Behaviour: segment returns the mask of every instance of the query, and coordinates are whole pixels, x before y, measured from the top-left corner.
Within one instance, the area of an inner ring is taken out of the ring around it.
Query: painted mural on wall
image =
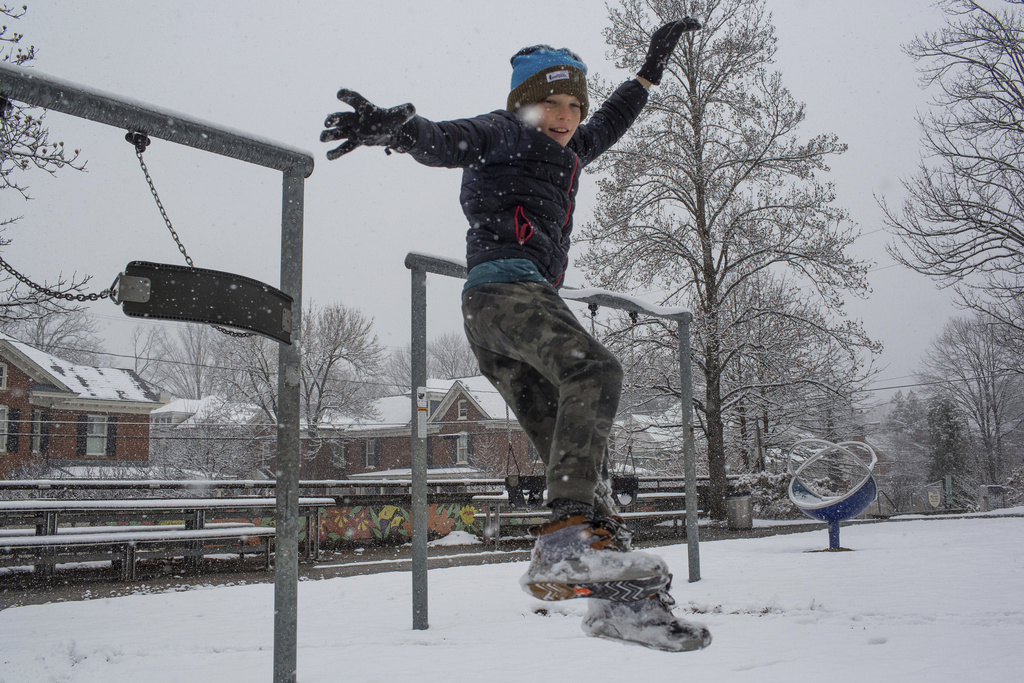
[[[321,520],[320,537],[321,543],[355,541],[405,542],[412,536],[410,514],[407,509],[394,505],[321,508]],[[482,523],[474,519],[477,509],[473,505],[456,503],[428,505],[428,532],[431,537],[442,537],[453,531],[460,530],[482,536]],[[216,521],[247,521],[259,526],[274,526],[274,518],[262,518],[231,520],[225,519]],[[299,526],[299,541],[304,543],[306,534],[306,520],[301,516]]]
[[[411,524],[409,510],[393,505],[378,506],[329,507],[321,510],[321,542],[374,540],[381,541],[404,541],[411,538]],[[481,534],[481,524],[473,518],[477,511],[474,505],[452,503],[428,505],[428,531],[431,536],[444,536],[453,531],[461,530],[476,534]]]

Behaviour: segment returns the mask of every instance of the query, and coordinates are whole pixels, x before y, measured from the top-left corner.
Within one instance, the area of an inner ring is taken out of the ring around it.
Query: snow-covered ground
[[[429,630],[412,631],[410,575],[403,572],[305,582],[299,585],[299,682],[371,681],[779,681],[1019,681],[1024,662],[1024,517],[925,519],[843,527],[841,544],[854,552],[807,552],[827,547],[827,531],[701,544],[701,582],[686,584],[686,545],[660,549],[679,577],[673,591],[681,610],[708,624],[716,639],[707,650],[693,653],[667,653],[585,637],[578,626],[587,602],[541,603],[521,593],[517,581],[525,566],[518,563],[430,571]],[[195,682],[272,681],[273,585],[196,587],[186,591],[11,608],[0,613],[0,681]]]

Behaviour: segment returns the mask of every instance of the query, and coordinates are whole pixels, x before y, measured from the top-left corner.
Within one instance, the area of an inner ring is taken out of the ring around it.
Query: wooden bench
[[[136,576],[136,560],[163,557],[182,557],[192,561],[187,563],[190,573],[200,573],[202,556],[229,553],[241,556],[262,554],[265,559],[265,567],[269,569],[276,528],[250,525],[230,524],[198,529],[185,529],[170,525],[165,529],[160,526],[112,527],[90,527],[48,535],[9,535],[0,537],[0,565],[5,566],[44,566],[51,570],[58,564],[73,562],[110,561],[122,580],[134,580]]]

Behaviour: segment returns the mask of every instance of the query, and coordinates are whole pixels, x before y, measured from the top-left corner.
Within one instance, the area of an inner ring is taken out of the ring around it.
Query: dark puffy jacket
[[[552,285],[561,286],[567,263],[580,170],[614,144],[628,129],[647,101],[648,93],[635,79],[622,84],[586,122],[581,125],[565,148],[509,111],[497,111],[469,119],[433,122],[418,116],[407,124],[408,139],[416,140],[412,145],[396,145],[396,151],[407,152],[424,165],[464,169],[460,201],[470,226],[467,235],[467,263],[469,267],[496,259],[528,258]]]

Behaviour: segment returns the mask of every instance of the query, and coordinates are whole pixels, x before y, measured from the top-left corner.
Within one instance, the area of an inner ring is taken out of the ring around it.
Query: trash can
[[[730,529],[752,529],[752,505],[750,493],[731,493],[726,500],[727,524]]]

